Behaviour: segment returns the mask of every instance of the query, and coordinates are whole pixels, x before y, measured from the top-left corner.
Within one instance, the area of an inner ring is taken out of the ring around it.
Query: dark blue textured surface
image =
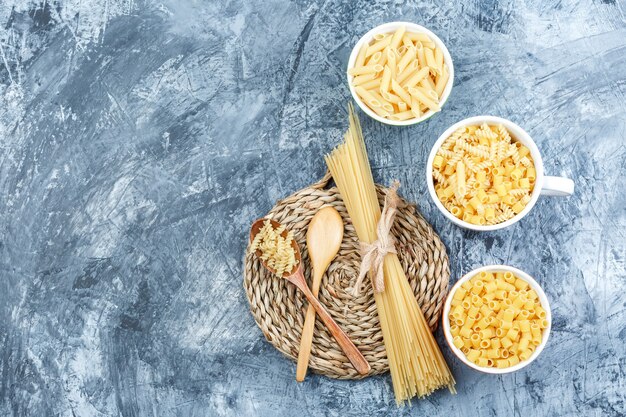
[[[626,200],[623,183],[626,172],[626,24],[623,1],[503,1],[421,2],[317,1],[289,2],[249,0],[225,2],[104,0],[32,1],[4,0],[0,5],[0,415],[62,416],[383,415],[614,416],[626,414],[625,390],[626,378]],[[312,375],[302,385],[294,382],[295,366],[267,344],[251,317],[242,287],[242,260],[248,225],[281,198],[319,178],[325,170],[322,155],[338,143],[346,126],[349,95],[344,75],[348,55],[357,38],[375,25],[402,18],[431,28],[447,44],[456,65],[455,86],[443,112],[417,127],[392,128],[361,116],[376,180],[383,183],[400,178],[403,195],[416,203],[449,248],[453,282],[464,273],[483,264],[506,263],[527,271],[543,285],[553,307],[553,332],[546,350],[533,365],[512,375],[490,376],[468,370],[442,345],[458,382],[456,396],[441,391],[406,408],[396,408],[388,375],[351,383]],[[453,122],[479,113],[508,117],[528,130],[542,151],[548,174],[569,176],[577,182],[576,194],[570,199],[543,198],[528,217],[509,229],[485,235],[464,231],[448,223],[429,199],[423,174],[426,158],[436,138]]]

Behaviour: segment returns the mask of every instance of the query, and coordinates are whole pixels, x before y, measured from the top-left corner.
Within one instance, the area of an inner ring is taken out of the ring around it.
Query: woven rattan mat
[[[322,180],[278,202],[267,215],[292,229],[301,251],[305,276],[310,284],[311,274],[306,244],[306,231],[310,220],[320,207],[327,205],[333,206],[343,218],[345,227],[343,240],[339,253],[323,277],[318,298],[363,354],[371,366],[370,376],[388,371],[388,364],[371,285],[369,279],[357,299],[349,294],[358,274],[360,260],[357,236],[337,188],[326,189],[331,175],[327,174]],[[408,204],[398,211],[392,230],[399,258],[411,286],[431,328],[435,330],[449,282],[449,265],[445,248],[438,236],[413,206]],[[269,342],[295,362],[297,358],[307,303],[304,296],[285,280],[275,277],[266,271],[256,257],[247,250],[245,258],[244,285],[254,318]],[[316,319],[309,369],[328,376],[343,379],[356,379],[361,377],[351,365],[321,321]],[[379,201],[383,205],[385,189],[377,185]]]

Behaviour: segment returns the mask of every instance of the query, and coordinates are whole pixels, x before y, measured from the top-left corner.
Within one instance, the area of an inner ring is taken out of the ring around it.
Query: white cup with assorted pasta
[[[436,142],[430,154],[426,167],[426,174],[429,191],[436,205],[446,217],[459,226],[476,231],[492,231],[512,225],[529,213],[541,195],[566,196],[573,194],[574,182],[567,178],[546,176],[540,152],[528,133],[512,121],[492,116],[477,116],[458,122],[445,131]]]
[[[371,117],[383,123],[400,126],[411,125],[425,120],[440,110],[449,96],[452,88],[454,73],[452,59],[445,45],[434,33],[419,25],[407,22],[391,22],[379,26],[366,33],[355,46],[349,58],[347,73],[349,87],[353,97],[361,109]]]
[[[551,313],[547,297],[537,282],[525,272],[512,267],[501,265],[493,265],[479,268],[462,277],[452,288],[445,302],[442,319],[445,338],[450,348],[459,359],[467,365],[482,372],[494,374],[502,374],[516,371],[526,366],[536,359],[546,345],[551,327]]]

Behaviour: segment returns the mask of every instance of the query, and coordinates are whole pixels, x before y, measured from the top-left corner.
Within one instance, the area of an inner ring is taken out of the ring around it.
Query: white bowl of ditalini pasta
[[[472,368],[485,373],[500,374],[516,371],[528,365],[538,357],[547,343],[551,328],[551,312],[548,300],[543,290],[533,278],[519,269],[503,265],[492,265],[476,269],[462,277],[452,288],[445,302],[442,319],[445,338],[451,350],[464,363]]]
[[[348,62],[347,73],[349,88],[354,99],[362,110],[371,117],[383,123],[398,126],[412,125],[427,119],[440,110],[447,100],[452,89],[454,74],[452,59],[446,46],[434,33],[419,25],[408,22],[391,22],[376,27],[365,34],[357,43],[353,49]]]
[[[476,231],[492,231],[512,225],[529,213],[541,195],[568,196],[574,192],[574,182],[568,178],[545,176],[541,154],[537,146],[528,133],[512,121],[492,116],[477,116],[460,121],[446,130],[434,144],[426,166],[427,185],[434,203],[447,218],[459,226]]]

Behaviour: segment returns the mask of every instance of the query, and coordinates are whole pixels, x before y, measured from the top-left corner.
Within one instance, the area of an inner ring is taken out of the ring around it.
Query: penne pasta
[[[395,49],[399,47],[405,32],[406,32],[406,27],[404,26],[400,26],[394,33],[391,38],[390,44],[390,48]]]
[[[360,67],[364,65],[365,65],[366,54],[367,50],[367,46],[365,43],[361,48],[355,62],[355,67]]]
[[[418,70],[412,74],[410,76],[403,85],[404,88],[414,87],[415,86],[423,79],[428,76],[429,72],[429,71],[428,67],[422,67],[422,68]]]
[[[387,65],[389,47],[387,47],[381,51],[381,58],[378,63],[379,64],[383,66]]]
[[[420,86],[414,87],[431,99],[436,103],[438,103],[439,99],[437,93],[432,89],[428,87]]]
[[[442,96],[449,79],[449,73],[446,65],[444,63],[442,71],[442,75],[438,77],[435,86],[435,90],[440,98]]]
[[[350,69],[348,72],[351,75],[355,76],[369,74],[375,74],[379,72],[383,71],[383,67],[380,65],[372,65],[368,66],[356,67]]]
[[[392,39],[391,37],[386,37],[376,42],[372,45],[368,46],[365,53],[365,57],[369,57],[375,53],[384,49],[389,45]]]
[[[367,74],[356,76],[354,77],[352,81],[353,86],[359,86],[359,85],[372,80],[376,78],[376,73],[369,73],[371,74]]]
[[[407,48],[406,52],[402,57],[398,63],[398,73],[401,74],[411,61],[415,60],[416,54],[416,52],[415,47],[411,46],[412,47]]]
[[[402,102],[402,99],[396,95],[393,94],[389,92],[386,92],[382,93],[382,95],[385,99],[391,103],[397,103],[395,104]]]
[[[416,45],[416,53],[419,63],[420,67],[427,67],[426,60],[425,61],[424,47],[422,43],[422,42],[417,41],[415,45]]]
[[[433,90],[435,89],[435,85],[432,81],[430,77],[426,77],[421,80],[419,84],[423,87],[428,90]]]
[[[395,112],[394,108],[391,103],[388,102],[384,97],[380,95],[380,93],[374,90],[370,90],[372,91],[369,91],[372,96],[381,103],[381,107],[385,110],[391,113]]]
[[[413,42],[417,42],[428,43],[432,42],[428,36],[426,34],[422,33],[409,32],[404,35],[404,38],[408,39]]]
[[[392,113],[389,112],[381,107],[371,107],[371,111],[372,110],[378,115],[382,117],[388,118],[390,117]]]
[[[395,120],[400,121],[409,119],[414,117],[413,113],[410,111],[404,111],[404,112],[393,114],[390,116],[391,120]]]
[[[435,63],[439,72],[439,74],[442,73],[443,65],[443,53],[440,48],[435,48],[434,51],[434,57]]]
[[[358,85],[355,89],[355,90],[359,96],[363,99],[363,101],[367,103],[369,107],[373,109],[382,107],[382,103],[373,95],[371,91],[365,89],[359,86]]]
[[[414,42],[409,38],[409,34],[405,32],[405,33],[402,38],[402,44],[406,47],[414,46]]]
[[[369,66],[379,64],[382,58],[382,53],[383,52],[379,51],[368,57],[370,58],[366,61],[366,65],[364,66]],[[357,68],[356,65],[355,68]]]
[[[386,65],[384,68],[380,85],[380,89],[381,93],[389,91],[390,87],[391,76],[391,72],[390,67]]]
[[[390,48],[388,49],[387,50],[387,62],[389,69],[390,67],[391,74],[391,78],[395,79],[396,78],[397,70],[397,63],[396,65],[397,59],[397,58],[395,50],[396,49]]]
[[[415,116],[417,118],[421,117],[422,113],[422,110],[421,112],[419,101],[413,97],[411,97],[411,110],[412,112]]]
[[[431,110],[435,111],[439,111],[441,110],[438,104],[430,97],[429,97],[420,90],[411,86],[408,90],[409,90],[410,95],[416,98],[418,102],[422,103]]]
[[[414,33],[407,31],[406,27],[402,26],[393,32],[374,35],[371,41],[362,45],[355,60],[355,64],[348,70],[351,85],[360,101],[374,111],[377,115],[395,120],[410,120],[423,117],[425,113],[441,111],[439,101],[442,97],[450,78],[443,53],[425,33]],[[510,186],[510,190],[527,189],[532,187],[534,173],[526,170],[526,165],[530,166],[529,159],[524,158],[524,171],[515,172],[516,182]],[[481,207],[481,213],[468,212],[460,205],[454,205],[459,216],[467,215],[484,217],[484,211]],[[477,189],[481,188],[480,184],[471,185]],[[509,189],[505,187],[503,192],[509,193]],[[510,210],[521,209],[518,205]],[[393,114],[402,114],[392,118]],[[525,157],[521,154],[520,161]],[[362,87],[357,92],[356,87]]]
[[[391,87],[392,91],[398,95],[405,103],[411,102],[411,98],[409,94],[393,79],[391,81]]]
[[[426,64],[430,69],[432,73],[436,74],[436,73],[438,69],[435,60],[433,50],[429,48],[425,48],[424,51],[424,55]]]
[[[380,89],[381,85],[381,79],[379,78],[375,78],[375,79],[368,81],[365,82],[359,85],[361,87],[367,90],[376,89]]]
[[[404,69],[397,77],[396,80],[401,86],[403,82],[417,71],[419,71],[419,65],[417,59],[414,58]]]

